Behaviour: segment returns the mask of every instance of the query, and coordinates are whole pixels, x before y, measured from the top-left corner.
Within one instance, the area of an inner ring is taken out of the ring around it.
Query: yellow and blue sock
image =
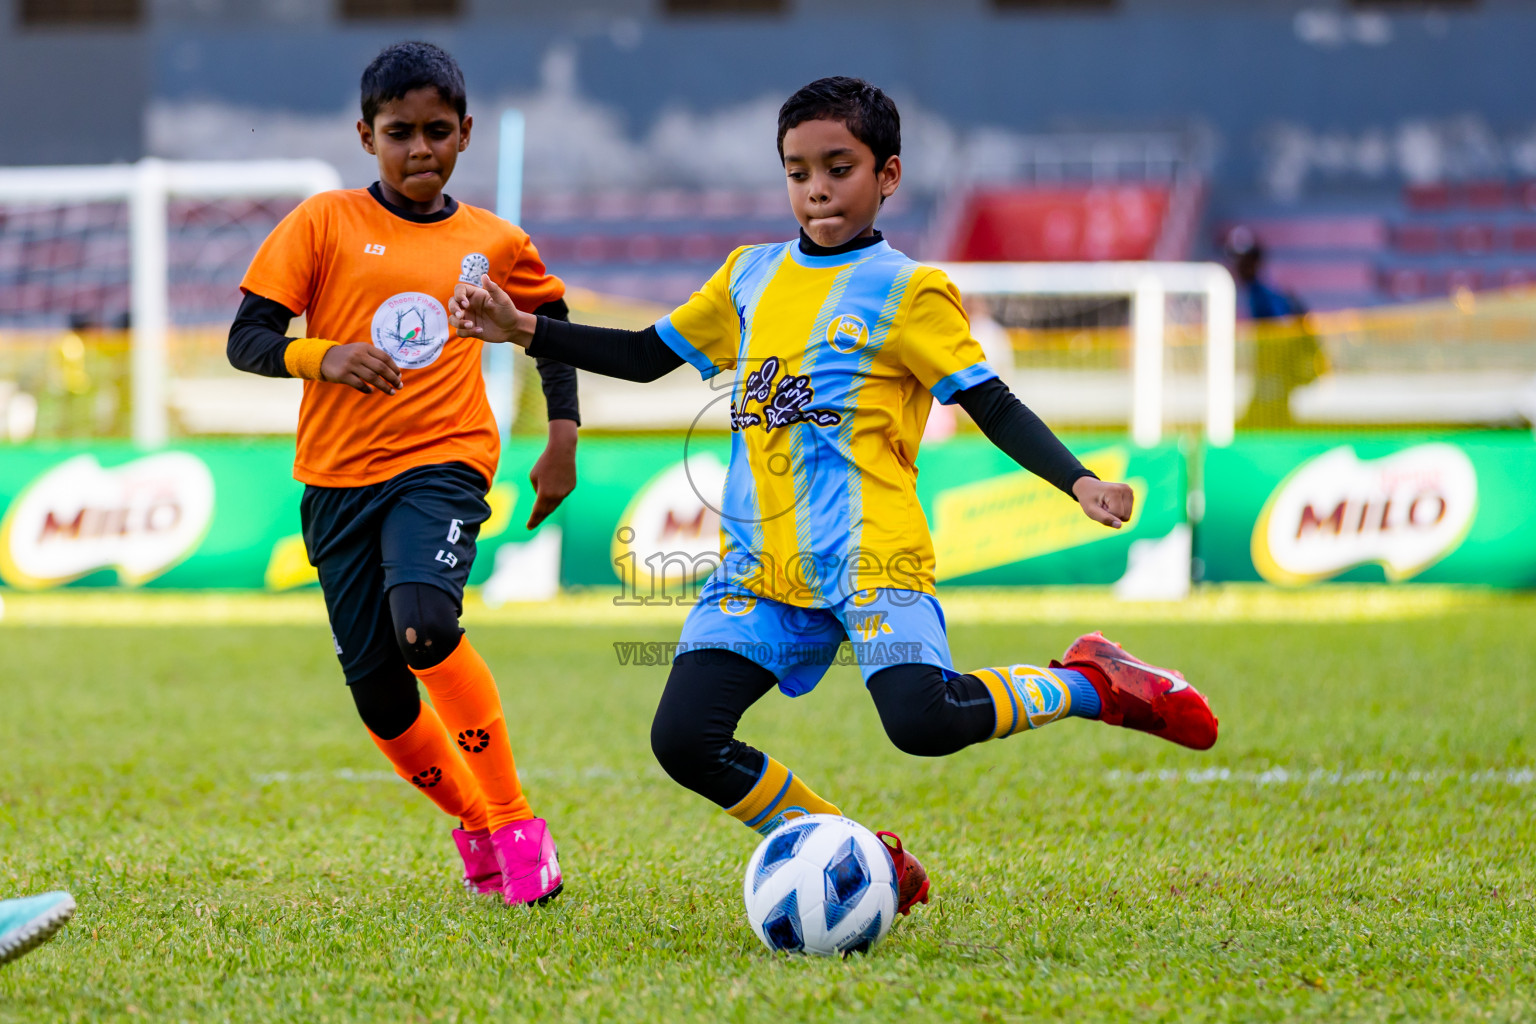
[[[1035,729],[1067,717],[1081,717],[1096,719],[1100,716],[1101,703],[1097,692],[1086,676],[1075,670],[1063,668],[1042,668],[1025,664],[978,669],[970,673],[985,685],[993,701],[996,719],[992,738],[1002,738],[1024,730]]]
[[[759,779],[747,795],[726,811],[751,829],[765,835],[769,834],[786,820],[808,814],[824,814],[841,815],[839,809],[817,795],[791,771],[771,757],[763,754],[765,764]]]

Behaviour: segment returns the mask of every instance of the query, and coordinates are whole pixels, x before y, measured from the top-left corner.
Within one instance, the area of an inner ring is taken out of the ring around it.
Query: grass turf
[[[0,895],[68,887],[79,900],[79,915],[51,944],[0,970],[0,1020],[468,1021],[525,1019],[714,1021],[1107,1019],[1182,1020],[1520,1019],[1536,1013],[1532,719],[1536,648],[1529,599],[1421,618],[1364,623],[1127,623],[1108,632],[1151,661],[1179,666],[1211,697],[1223,722],[1221,743],[1203,756],[1125,731],[1074,721],[930,762],[890,748],[854,671],[836,668],[813,695],[794,701],[772,696],[749,715],[742,730],[864,823],[900,830],[934,875],[935,901],[901,922],[875,954],[842,962],[771,957],[745,927],[738,883],[753,837],[717,810],[666,780],[648,753],[648,724],[666,670],[619,666],[612,640],[674,638],[670,627],[470,627],[476,643],[497,671],[526,787],[560,839],[566,895],[533,913],[471,902],[458,887],[446,820],[391,774],[355,720],[321,625],[5,630],[0,702]],[[1047,658],[1092,624],[955,627],[950,640],[961,667]]]

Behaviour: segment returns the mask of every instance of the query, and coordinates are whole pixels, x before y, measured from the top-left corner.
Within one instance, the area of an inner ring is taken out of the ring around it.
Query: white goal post
[[[161,446],[168,438],[167,389],[167,336],[170,324],[168,220],[169,197],[200,199],[304,197],[341,186],[340,176],[332,166],[320,160],[218,161],[167,161],[147,157],[133,164],[16,168],[0,169],[0,204],[125,201],[129,212],[131,352],[131,416],[133,441],[144,446]]]
[[[938,264],[965,295],[1016,295],[1076,297],[1111,296],[1130,300],[1132,345],[1130,429],[1135,443],[1147,447],[1162,440],[1164,415],[1165,298],[1170,295],[1195,295],[1203,298],[1205,327],[1205,436],[1210,444],[1223,447],[1233,440],[1236,415],[1236,298],[1234,281],[1226,269],[1213,263],[1132,262],[1078,262],[1070,263],[950,263]]]

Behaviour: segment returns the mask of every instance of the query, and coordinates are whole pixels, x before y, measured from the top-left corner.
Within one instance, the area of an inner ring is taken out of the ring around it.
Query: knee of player
[[[871,678],[869,688],[888,738],[902,752],[913,756],[928,757],[943,756],[953,752],[955,746],[943,732],[941,724],[933,715],[931,690],[944,684],[941,670],[925,665],[903,665],[884,670]]]
[[[934,729],[916,716],[902,716],[892,719],[884,719],[883,723],[888,737],[896,748],[909,755],[923,757],[939,757],[952,752],[951,745],[935,733]]]
[[[456,649],[463,631],[458,626],[457,609],[451,597],[436,588],[423,585],[408,584],[390,591],[390,606],[397,644],[410,668],[420,670],[433,667],[443,661]]]
[[[684,784],[686,779],[706,769],[709,761],[708,741],[694,724],[676,716],[665,714],[664,709],[659,711],[652,724],[651,735],[651,748],[658,762],[671,778]]]

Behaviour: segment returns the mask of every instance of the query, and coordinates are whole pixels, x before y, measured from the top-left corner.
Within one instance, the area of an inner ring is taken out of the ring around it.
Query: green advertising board
[[[1536,586],[1536,539],[1527,497],[1536,479],[1536,443],[1528,433],[1472,432],[1434,435],[1295,435],[1240,439],[1227,448],[1207,450],[1203,462],[1204,515],[1196,532],[1195,554],[1204,579],[1213,581],[1266,581],[1287,587],[1322,582],[1418,582],[1520,587]]]
[[[315,583],[300,536],[298,506],[303,487],[291,479],[291,442],[209,442],[145,452],[127,444],[41,445],[0,448],[0,583],[15,588],[126,586],[287,590]],[[1124,574],[1132,542],[1163,537],[1184,521],[1186,455],[1174,444],[1139,450],[1117,439],[1083,442],[1073,448],[1102,478],[1127,480],[1136,492],[1137,512],[1125,530],[1110,531],[1088,520],[1071,499],[1024,472],[982,438],[964,437],[928,447],[921,456],[918,492],[933,532],[941,581],[963,584],[1110,583]],[[728,436],[589,438],[579,445],[579,487],[538,532],[524,529],[535,496],[526,476],[543,448],[537,439],[516,439],[505,447],[471,584],[483,584],[499,570],[521,572],[519,557],[550,526],[560,530],[558,577],[564,585],[612,586],[625,581],[643,589],[682,565],[717,549],[719,521],[715,508],[729,454]]]

